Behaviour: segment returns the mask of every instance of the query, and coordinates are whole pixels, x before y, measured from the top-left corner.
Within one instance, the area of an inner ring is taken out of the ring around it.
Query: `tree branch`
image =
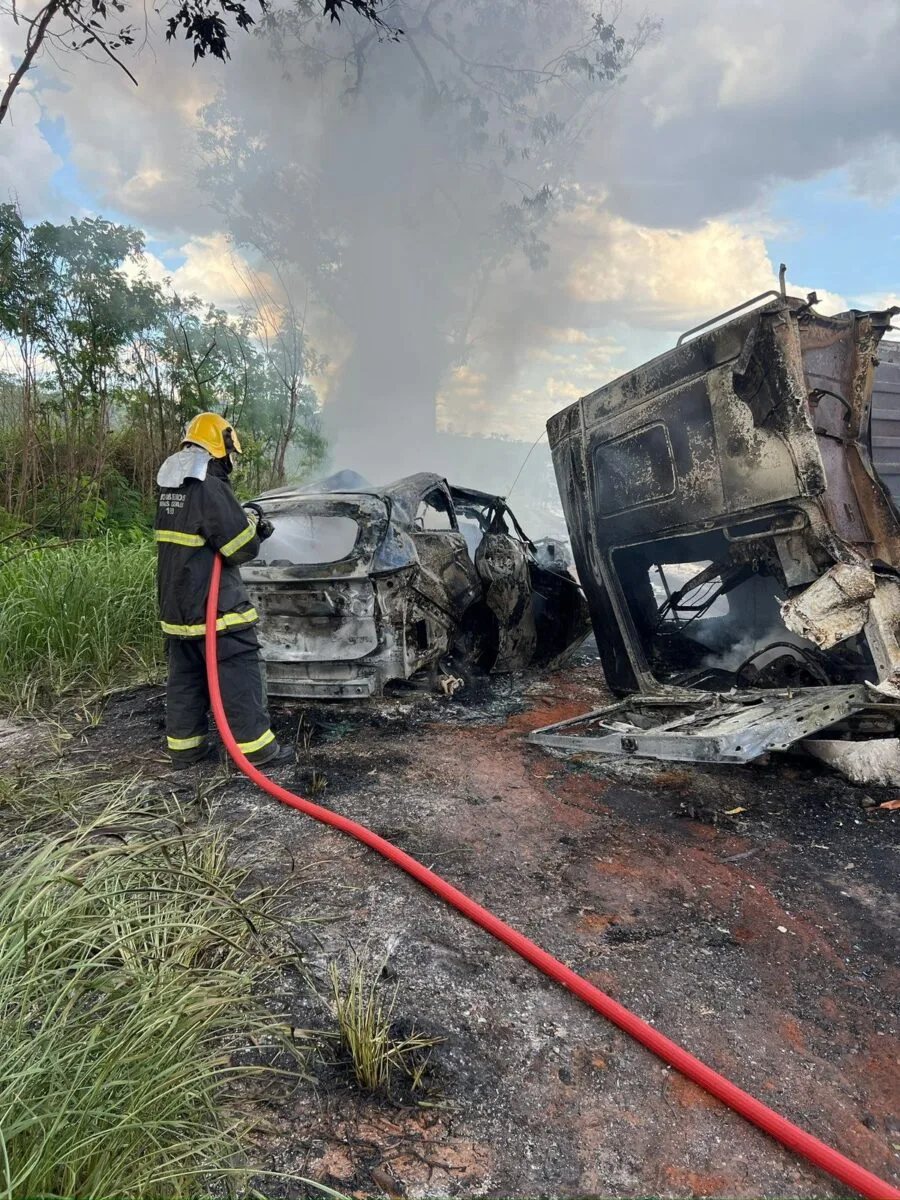
[[[111,60],[116,65],[125,73],[135,86],[139,86],[136,78],[106,44],[96,31],[89,26],[68,7],[66,14],[69,19],[90,36]]]
[[[50,0],[31,22],[24,55],[19,66],[9,79],[0,101],[0,124],[5,118],[13,96],[20,82],[29,69],[44,40],[50,23],[62,6],[62,0]]]
[[[430,68],[422,53],[418,48],[408,33],[405,40],[415,58],[419,64],[427,80],[431,93],[432,97],[437,97],[439,93],[438,85]]]

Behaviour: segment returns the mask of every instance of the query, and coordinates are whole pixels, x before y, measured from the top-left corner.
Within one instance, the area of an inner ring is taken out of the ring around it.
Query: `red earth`
[[[744,1088],[882,1177],[900,1185],[900,1041],[898,1037],[898,812],[876,807],[892,794],[857,789],[807,761],[785,757],[746,767],[712,768],[551,756],[524,741],[527,731],[604,703],[598,665],[588,662],[548,677],[489,681],[475,698],[408,697],[367,707],[305,706],[276,714],[281,738],[297,738],[299,763],[278,771],[278,781],[301,791],[315,781],[319,800],[390,838]],[[312,1178],[350,1195],[837,1197],[846,1191],[735,1116],[373,853],[271,800],[232,774],[216,791],[216,816],[236,828],[236,854],[263,881],[295,880],[296,916],[317,921],[297,927],[304,968],[284,984],[277,1003],[299,1029],[329,1028],[327,963],[356,954],[385,966],[399,1026],[442,1038],[432,1052],[423,1090],[373,1098],[360,1093],[339,1061],[311,1066],[315,1078],[271,1100],[253,1155],[268,1170]],[[149,689],[115,698],[98,728],[86,731],[72,748],[188,791],[196,784],[168,774],[161,744],[162,696]],[[305,1195],[304,1185],[266,1178],[257,1185],[268,1195]]]

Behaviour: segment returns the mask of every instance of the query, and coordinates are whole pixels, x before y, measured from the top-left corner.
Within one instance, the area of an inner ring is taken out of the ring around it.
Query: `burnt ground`
[[[882,1176],[900,1184],[897,893],[899,812],[872,807],[894,793],[854,788],[820,767],[785,757],[750,767],[704,768],[558,759],[524,742],[527,731],[604,702],[599,666],[586,662],[550,677],[493,680],[467,701],[410,696],[370,707],[306,706],[275,713],[280,736],[297,739],[300,762],[276,773],[286,786],[325,788],[316,799],[387,836],[753,1094]],[[299,1029],[333,1026],[324,998],[328,960],[347,961],[348,946],[377,962],[386,954],[400,1022],[444,1040],[433,1050],[424,1092],[371,1100],[353,1088],[346,1071],[322,1061],[316,1078],[273,1101],[255,1151],[267,1169],[309,1176],[353,1195],[833,1197],[848,1193],[732,1114],[373,853],[263,795],[233,775],[215,793],[218,816],[238,829],[239,858],[264,882],[297,879],[296,912],[321,919],[297,933],[309,979],[285,983],[280,1005]],[[161,748],[163,705],[160,691],[144,690],[112,698],[99,725],[75,736],[62,751],[71,762],[100,762],[122,775],[135,768],[188,795],[195,782],[168,772]],[[259,1185],[269,1195],[303,1195],[302,1186],[267,1181]]]

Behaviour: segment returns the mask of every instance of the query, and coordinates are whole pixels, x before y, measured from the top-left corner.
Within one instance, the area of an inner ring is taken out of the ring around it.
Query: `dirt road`
[[[604,697],[594,663],[545,679],[494,681],[476,700],[401,700],[368,709],[334,706],[302,709],[278,714],[279,733],[298,742],[300,765],[281,769],[278,780],[296,788],[325,787],[318,799],[389,837],[742,1086],[878,1174],[900,1183],[897,897],[899,814],[872,806],[893,794],[854,789],[824,770],[783,759],[764,767],[705,769],[562,761],[524,743],[524,732],[596,705]],[[269,1168],[305,1174],[354,1195],[831,1197],[846,1193],[728,1112],[379,858],[232,779],[215,795],[220,817],[239,827],[239,854],[262,880],[299,879],[298,907],[323,919],[299,933],[305,965],[324,996],[327,961],[346,959],[348,945],[376,960],[387,954],[401,1022],[444,1039],[433,1052],[426,1093],[389,1102],[362,1098],[339,1067],[321,1067],[319,1081],[274,1104],[257,1149]],[[166,767],[160,753],[161,696],[145,691],[118,698],[74,748],[163,777]],[[328,1026],[327,1008],[299,977],[283,991],[282,1007],[300,1029]],[[267,1194],[303,1194],[267,1180]]]

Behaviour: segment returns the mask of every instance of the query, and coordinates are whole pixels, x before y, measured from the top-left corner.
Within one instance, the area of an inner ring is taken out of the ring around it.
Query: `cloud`
[[[495,432],[531,441],[551,414],[672,345],[679,333],[761,293],[779,289],[778,266],[771,261],[766,245],[767,226],[719,219],[689,231],[640,225],[609,214],[600,197],[584,197],[552,230],[550,266],[539,273],[513,263],[491,283],[476,328],[469,360],[443,388],[438,402],[442,426],[460,432]],[[818,310],[826,314],[848,310],[847,298],[819,290]],[[787,280],[788,294],[806,297],[812,286]]]
[[[616,341],[597,331],[547,328],[532,331],[533,343],[514,372],[501,379],[497,378],[497,364],[490,354],[473,354],[473,364],[484,363],[484,371],[471,364],[457,368],[439,395],[437,406],[439,427],[453,433],[500,435],[530,442],[539,435],[550,415],[623,371],[622,348]]]
[[[852,306],[866,310],[881,311],[893,307],[900,309],[900,292],[881,292],[877,293],[870,293],[856,297]],[[893,318],[899,321],[900,318]]]
[[[63,162],[46,141],[39,127],[42,110],[34,79],[26,79],[18,90],[0,132],[0,202],[18,202],[26,220],[44,217],[54,206],[52,180]],[[20,51],[24,30],[16,27],[8,18],[0,21],[0,79],[6,80],[14,68],[14,58]]]
[[[169,280],[174,290],[183,295],[195,294],[210,303],[229,311],[236,311],[252,301],[253,293],[251,282],[256,273],[243,255],[233,249],[225,235],[219,234],[193,238],[173,249],[172,256],[182,258],[181,264],[173,269],[167,267],[161,258],[149,252],[145,253],[146,273],[151,280],[160,283]],[[265,277],[262,284],[270,289],[275,285]]]
[[[133,278],[142,277],[172,290],[183,297],[194,296],[234,316],[248,314],[259,320],[263,329],[272,335],[281,327],[287,308],[285,293],[281,283],[234,248],[224,234],[196,237],[167,251],[167,257],[181,260],[177,266],[171,267],[155,253],[146,249],[140,260],[131,260],[124,265],[125,274]]]
[[[636,58],[626,83],[601,109],[584,163],[584,183],[606,189],[611,212],[644,225],[685,228],[758,205],[778,179],[807,179],[833,168],[853,164],[853,184],[859,194],[876,200],[895,194],[900,183],[900,116],[895,97],[896,62],[900,56],[900,7],[895,0],[871,0],[854,5],[842,0],[797,0],[785,5],[747,4],[745,0],[654,0],[649,9],[664,20],[662,37]],[[279,70],[267,59],[264,40],[240,35],[233,40],[233,59],[226,66],[206,60],[193,67],[187,45],[164,42],[161,28],[153,28],[147,45],[128,61],[141,85],[137,88],[114,66],[67,55],[59,72],[45,59],[43,77],[57,83],[43,98],[50,116],[63,115],[73,147],[72,161],[97,196],[99,207],[112,207],[139,223],[171,233],[212,233],[217,219],[195,178],[197,117],[222,83],[244,111],[276,112],[284,99]],[[3,44],[18,49],[22,31],[14,28]],[[292,117],[300,124],[308,117],[301,106]],[[624,23],[638,10],[632,5],[623,12]],[[398,50],[389,44],[380,50],[386,56]]]
[[[796,0],[789,4],[748,4],[743,0],[655,0],[652,8],[664,21],[663,37],[640,56],[595,133],[593,160],[598,174],[590,181],[607,189],[610,211],[641,224],[685,228],[762,203],[771,185],[784,180],[802,180],[856,162],[870,164],[856,175],[859,194],[876,198],[897,187],[896,147],[900,138],[900,114],[896,102],[896,64],[900,55],[900,7],[895,0],[870,0],[858,5],[842,0]],[[877,147],[892,148],[885,172],[878,171]]]
[[[900,192],[900,142],[882,134],[869,148],[852,161],[848,172],[850,189],[853,194],[864,198],[874,205],[882,205],[891,202]]]
[[[692,230],[648,227],[609,215],[602,207],[584,203],[570,217],[571,236],[580,238],[585,246],[569,277],[569,288],[575,299],[616,312],[617,318],[641,326],[653,326],[671,330],[706,318],[778,286],[777,270],[769,257],[764,231],[737,221],[711,220]],[[839,312],[848,306],[841,296],[819,291],[821,311]],[[804,296],[811,288],[788,281],[788,291]]]
[[[900,46],[900,7],[895,0],[795,0],[787,6],[737,0],[652,0],[648,8],[664,20],[663,36],[636,59],[625,85],[602,106],[579,169],[579,201],[551,232],[552,252],[548,269],[536,273],[517,260],[493,278],[473,324],[471,352],[463,368],[444,383],[439,400],[440,420],[454,429],[495,431],[532,439],[549,413],[659,351],[682,330],[777,284],[777,268],[766,248],[773,231],[764,211],[768,194],[780,180],[809,179],[836,167],[847,168],[852,189],[867,202],[884,203],[900,190],[900,115],[894,93]],[[129,63],[141,83],[137,90],[116,68],[69,57],[59,73],[48,60],[14,101],[14,124],[0,128],[0,184],[18,192],[30,215],[42,215],[52,202],[52,178],[60,162],[37,128],[41,112],[64,121],[74,170],[98,209],[139,224],[185,258],[174,271],[151,259],[150,271],[233,312],[248,298],[216,212],[197,180],[199,113],[222,85],[237,110],[295,132],[318,119],[307,80],[285,80],[267,57],[264,40],[238,36],[227,66],[205,61],[193,67],[185,44],[166,45],[158,28],[151,43]],[[372,168],[364,170],[367,134],[348,144],[308,137],[310,152],[299,160],[313,172],[330,162],[349,206],[363,254],[403,267],[403,242],[388,243],[375,201],[395,204],[391,161],[408,147],[407,127],[395,120],[379,128]],[[332,360],[321,382],[325,394],[339,391],[342,367],[352,360],[353,332],[319,312],[313,335]],[[361,297],[361,323],[392,307],[395,286],[389,271],[381,271],[375,288]],[[402,322],[404,376],[423,341],[416,324]],[[416,271],[413,316],[435,306],[436,289]],[[390,395],[367,375],[357,389],[370,409],[370,394]],[[380,339],[389,366],[399,362],[392,339]],[[847,308],[844,297],[826,295],[821,310]],[[433,390],[412,380],[423,405],[431,404]],[[379,46],[386,71],[398,47]],[[791,290],[802,295],[817,282],[791,282]],[[349,109],[335,105],[330,119],[338,125]],[[633,0],[622,20],[638,12]]]
[[[214,233],[219,224],[217,215],[198,185],[196,132],[201,108],[213,99],[224,75],[222,65],[205,59],[194,70],[188,50],[181,41],[166,44],[160,29],[150,30],[146,44],[127,61],[139,84],[138,88],[112,63],[89,60],[74,54],[62,58],[59,71],[45,59],[41,76],[53,79],[53,87],[40,89],[46,113],[52,118],[62,119],[70,146],[69,160],[82,188],[94,196],[97,211],[113,212],[152,232],[172,236]]]
[[[671,328],[724,309],[772,286],[774,277],[764,240],[759,234],[722,220],[711,221],[692,231],[646,227],[615,217],[586,204],[573,215],[574,234],[584,236],[585,252],[573,268],[568,284],[575,299],[618,311],[623,319]]]
[[[582,344],[588,342],[590,339],[588,335],[582,328],[570,328],[561,329],[548,329],[548,335],[554,341],[559,343],[574,344]]]

